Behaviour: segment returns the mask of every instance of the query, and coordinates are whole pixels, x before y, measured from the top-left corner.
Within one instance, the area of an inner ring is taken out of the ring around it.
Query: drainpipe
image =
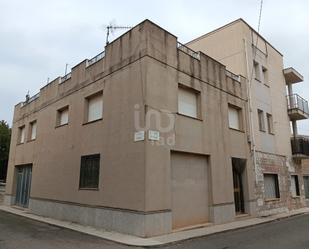
[[[249,115],[249,133],[252,141],[251,142],[251,150],[253,158],[253,162],[255,171],[256,185],[258,182],[257,169],[256,150],[255,138],[254,131],[253,111],[252,108],[252,100],[251,102],[252,96],[251,91],[252,79],[250,71],[249,63],[248,59],[247,46],[247,41],[245,37],[244,40],[244,45],[246,62],[248,87],[247,88],[248,103]]]

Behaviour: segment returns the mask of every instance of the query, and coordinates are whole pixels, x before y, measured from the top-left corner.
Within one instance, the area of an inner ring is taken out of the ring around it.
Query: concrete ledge
[[[191,230],[181,231],[170,234],[148,238],[142,238],[130,235],[121,234],[121,233],[112,232],[87,226],[80,225],[69,222],[61,221],[32,214],[27,210],[22,210],[5,206],[0,206],[0,210],[31,219],[49,224],[83,233],[126,245],[147,247],[152,246],[158,246],[177,242],[194,238],[201,237],[217,233],[220,233],[243,228],[274,221],[297,215],[309,213],[309,208],[305,208],[264,218],[252,218],[236,221],[230,223],[200,228]]]

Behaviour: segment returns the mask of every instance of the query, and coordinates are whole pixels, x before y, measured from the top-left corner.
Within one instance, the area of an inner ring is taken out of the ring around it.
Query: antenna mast
[[[106,45],[110,44],[109,43],[109,36],[112,32],[113,33],[114,30],[119,29],[130,29],[133,27],[125,26],[114,26],[110,24],[110,26],[109,24],[106,28],[107,30],[106,41]]]

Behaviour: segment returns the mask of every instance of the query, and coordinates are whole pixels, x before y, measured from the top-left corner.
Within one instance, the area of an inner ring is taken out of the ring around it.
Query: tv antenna
[[[111,33],[112,35],[114,31],[118,29],[130,29],[133,27],[127,26],[117,26],[112,24],[108,24],[110,25],[106,26],[107,33],[106,38],[106,45],[110,44],[109,43],[109,36]]]

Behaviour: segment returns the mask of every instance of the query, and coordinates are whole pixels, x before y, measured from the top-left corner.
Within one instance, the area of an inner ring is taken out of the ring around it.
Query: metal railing
[[[100,53],[91,59],[89,60],[87,60],[86,68],[87,67],[95,63],[104,58],[105,54],[105,51],[104,51]]]
[[[287,95],[288,106],[288,110],[298,109],[304,113],[309,115],[309,112],[308,101],[301,97],[297,94]]]
[[[179,42],[177,42],[177,48],[187,54],[191,56],[196,59],[200,60],[200,53],[195,51],[184,45]]]
[[[227,70],[226,71],[226,75],[231,78],[239,82],[240,82],[240,76],[233,73]]]
[[[297,154],[302,155],[309,156],[309,138],[307,137],[302,136],[298,136],[296,137],[292,137],[291,139],[292,153],[293,155]]]
[[[27,100],[21,103],[21,107],[22,107],[30,103],[39,98],[40,94],[41,93],[38,93],[34,95],[28,99],[25,99]]]
[[[62,83],[67,80],[71,78],[72,74],[71,72],[65,75],[66,76],[61,77],[60,82],[61,83]]]

